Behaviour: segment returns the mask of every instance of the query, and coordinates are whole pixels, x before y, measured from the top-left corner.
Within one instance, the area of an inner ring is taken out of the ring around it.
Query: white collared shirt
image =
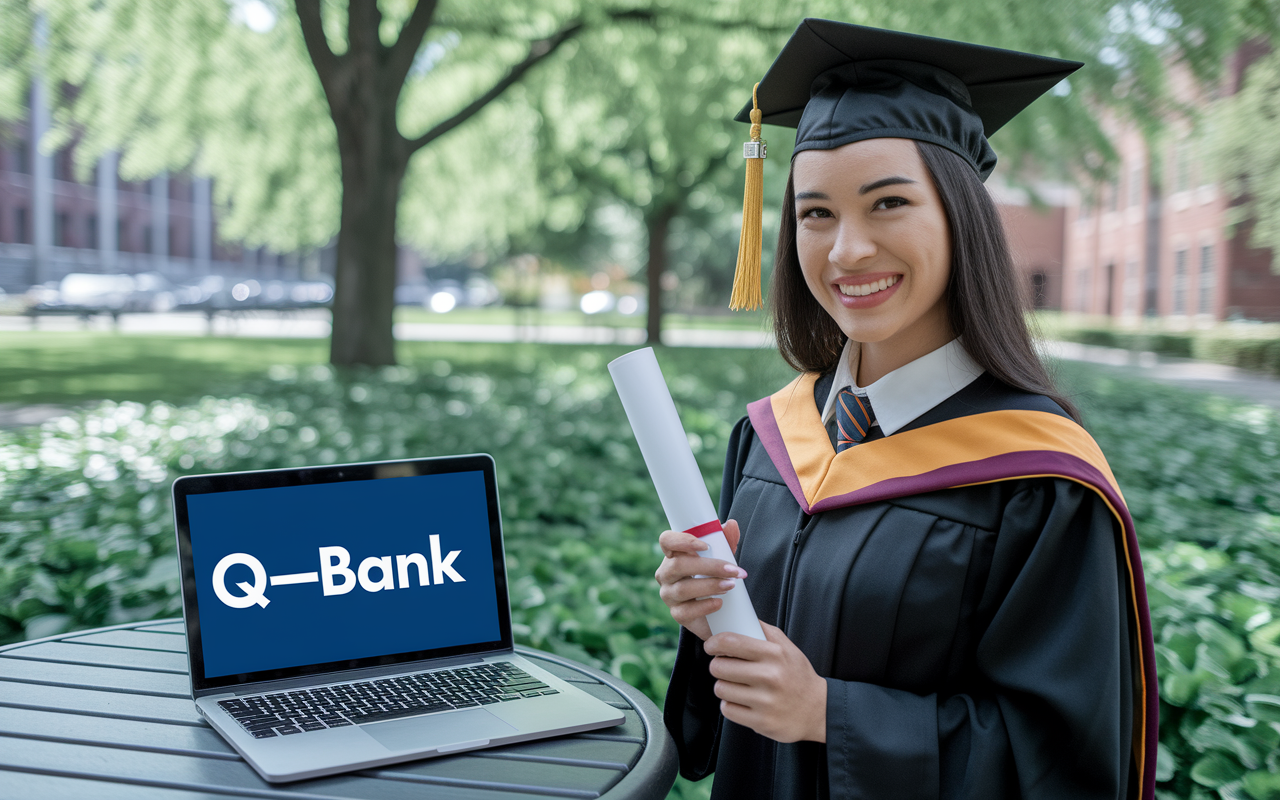
[[[823,424],[827,425],[834,419],[837,396],[844,387],[852,387],[855,393],[869,399],[877,423],[885,436],[889,436],[968,385],[985,371],[968,354],[956,338],[947,344],[887,374],[866,387],[858,387],[855,380],[860,356],[859,343],[848,340],[839,360],[832,386],[822,413]]]

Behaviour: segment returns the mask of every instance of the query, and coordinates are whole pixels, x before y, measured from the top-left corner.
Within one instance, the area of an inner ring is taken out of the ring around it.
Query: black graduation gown
[[[722,718],[701,641],[683,629],[665,708],[665,721],[679,748],[681,774],[695,781],[715,772],[713,798],[1117,798],[1138,795],[1143,770],[1131,753],[1149,736],[1135,736],[1134,716],[1144,703],[1138,627],[1132,614],[1133,596],[1120,521],[1095,490],[1062,477],[1031,477],[930,491],[806,513],[766,447],[750,418],[742,419],[730,440],[720,505],[721,519],[737,519],[742,531],[738,554],[758,617],[782,629],[827,681],[827,742],[778,743]],[[985,375],[880,444],[885,451],[900,433],[991,410],[1026,409],[1066,416],[1050,399],[1018,392]],[[814,385],[814,402],[820,410],[830,385],[830,376]]]

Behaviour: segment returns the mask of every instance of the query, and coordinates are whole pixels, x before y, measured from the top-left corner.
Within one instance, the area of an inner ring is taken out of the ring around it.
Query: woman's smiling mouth
[[[838,292],[838,300],[845,308],[869,308],[880,304],[893,295],[901,284],[902,275],[895,273],[881,273],[869,275],[841,277],[833,284]]]
[[[858,284],[846,284],[840,283],[836,284],[841,293],[846,296],[866,296],[886,289],[897,283],[900,278],[897,274],[874,281]]]

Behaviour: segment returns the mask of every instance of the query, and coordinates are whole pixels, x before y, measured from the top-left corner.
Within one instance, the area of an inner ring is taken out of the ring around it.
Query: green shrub
[[[1244,369],[1276,375],[1280,375],[1280,340],[1276,339],[1221,336],[1208,336],[1197,340],[1194,352],[1194,357]]]
[[[418,371],[396,368],[338,376],[327,367],[273,369],[273,379],[244,387],[243,397],[207,398],[189,406],[108,402],[34,428],[0,433],[0,490],[8,501],[0,509],[0,643],[70,630],[180,613],[168,486],[180,474],[485,451],[496,455],[518,641],[600,665],[660,699],[673,658],[675,629],[652,584],[659,557],[655,539],[666,523],[599,352],[583,349],[572,362],[521,363],[485,373],[463,373],[444,360]],[[708,361],[696,351],[662,354],[694,451],[716,492],[728,433],[747,399],[765,394],[787,376],[777,357],[741,351]]]
[[[1107,455],[1134,518],[1142,550],[1156,646],[1161,695],[1159,773],[1162,798],[1271,797],[1280,760],[1280,564],[1280,420],[1270,410],[1217,397],[1094,375],[1081,365],[1061,365],[1059,373],[1077,388],[1087,425]]]
[[[493,452],[498,462],[517,640],[608,669],[662,702],[677,632],[652,583],[663,516],[597,349],[554,360],[520,356],[481,372],[441,360],[417,370],[397,368],[338,376],[326,367],[274,369],[271,379],[237,388],[235,397],[185,404],[104,403],[38,427],[0,433],[0,641],[118,622],[179,613],[168,485],[177,474],[481,451]],[[1136,520],[1143,551],[1161,682],[1159,788],[1162,798],[1274,797],[1280,790],[1280,424],[1270,410],[1112,377],[1080,365],[1062,364],[1058,371],[1110,461]],[[771,392],[789,377],[774,356],[734,351],[664,351],[660,356],[709,488],[718,484],[727,434],[747,401]]]
[[[1087,327],[1085,328],[1065,328],[1059,331],[1060,338],[1082,344],[1154,352],[1168,356],[1188,358],[1192,357],[1195,336],[1191,334],[1132,331],[1102,327]]]

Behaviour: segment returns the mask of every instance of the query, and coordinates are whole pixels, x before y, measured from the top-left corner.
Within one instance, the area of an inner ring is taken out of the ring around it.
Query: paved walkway
[[[1215,363],[1160,356],[1154,353],[1054,341],[1045,343],[1042,352],[1054,358],[1091,363],[1130,377],[1136,377],[1176,386],[1188,390],[1210,392],[1244,400],[1280,410],[1280,379]]]
[[[1054,341],[1045,343],[1041,352],[1053,358],[1091,363],[1130,377],[1139,377],[1195,391],[1211,392],[1268,406],[1280,412],[1280,380],[1214,363],[1164,357],[1151,353]],[[331,333],[327,311],[305,311],[283,314],[260,312],[216,317],[211,328],[202,313],[123,314],[118,324],[122,333],[236,336],[254,338],[325,338]],[[554,325],[535,327],[493,324],[439,323],[400,323],[395,326],[396,339],[404,341],[442,341],[576,343],[583,344],[643,344],[643,329],[584,325]],[[773,336],[766,331],[669,329],[663,337],[670,346],[773,348]],[[63,412],[58,406],[26,406],[0,403],[0,428],[36,424]],[[35,329],[45,331],[113,330],[110,320],[102,316],[85,322],[73,317],[49,316],[35,320]],[[0,331],[32,330],[32,321],[27,317],[0,316]]]
[[[97,316],[85,321],[73,316],[42,316],[33,321],[26,316],[0,316],[0,331],[114,331],[135,334],[217,335],[256,338],[327,338],[331,330],[328,311],[248,312],[215,316],[212,326],[202,313],[126,314],[120,316],[118,327],[114,327],[109,317]],[[533,342],[550,343],[615,344],[642,344],[646,338],[643,328],[622,328],[599,325],[561,325],[521,326],[506,324],[462,324],[443,322],[399,323],[394,326],[394,336],[401,341]],[[773,346],[773,335],[762,330],[673,329],[664,332],[664,342],[671,346],[761,348]]]

